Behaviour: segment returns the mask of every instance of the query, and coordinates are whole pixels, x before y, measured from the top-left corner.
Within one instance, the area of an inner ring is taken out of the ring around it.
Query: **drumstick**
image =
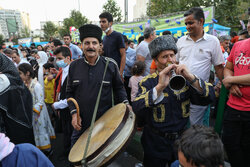
[[[77,124],[80,124],[80,111],[79,106],[77,102],[74,98],[68,98],[67,100],[68,102],[71,101],[73,102],[76,108],[77,112]]]

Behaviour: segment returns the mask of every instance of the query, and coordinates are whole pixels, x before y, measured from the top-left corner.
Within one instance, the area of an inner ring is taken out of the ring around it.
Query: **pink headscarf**
[[[9,138],[5,136],[5,134],[4,133],[0,133],[0,161],[9,155],[13,150],[15,146],[13,143],[11,143]]]

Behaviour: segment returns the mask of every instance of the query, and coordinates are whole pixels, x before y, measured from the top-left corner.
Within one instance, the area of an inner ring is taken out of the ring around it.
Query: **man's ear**
[[[29,76],[30,78],[30,73],[31,72],[27,71],[26,76]]]
[[[67,56],[66,58],[70,63],[71,57],[71,56]]]
[[[202,24],[203,26],[204,24],[204,19],[202,18],[201,17],[200,21]]]
[[[110,28],[113,24],[113,22],[109,22],[109,23]]]

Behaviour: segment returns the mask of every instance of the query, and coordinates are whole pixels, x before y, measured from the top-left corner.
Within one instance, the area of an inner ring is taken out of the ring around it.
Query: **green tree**
[[[234,28],[240,27],[239,21],[241,17],[241,16],[247,9],[248,6],[249,8],[249,2],[248,4],[243,0],[212,0],[214,1],[208,0],[202,0],[204,1],[196,0],[150,0],[150,3],[147,4],[147,10],[146,12],[148,17],[163,15],[161,14],[166,14],[183,11],[187,11],[189,9],[193,7],[205,7],[214,6],[215,8],[215,19],[219,21],[217,22],[222,25]]]
[[[121,9],[116,2],[117,1],[112,0],[108,0],[103,6],[103,12],[110,12],[108,13],[112,14],[114,22],[121,22],[122,18]]]
[[[2,45],[3,44],[5,40],[4,41],[4,37],[1,33],[0,35],[0,45]]]
[[[20,37],[22,38],[26,38],[31,36],[30,31],[30,30],[26,25],[25,27],[21,29],[21,32]]]
[[[206,7],[211,6],[214,4],[212,3],[219,0],[214,0],[213,2],[210,0],[202,0],[204,1],[196,0],[151,0],[150,3],[147,4],[147,12],[146,10],[147,16],[156,16],[164,14],[172,13],[181,11],[185,11],[193,7],[204,6]]]
[[[47,22],[46,22],[43,28],[44,30],[44,36],[45,40],[49,40],[51,36],[52,37],[55,36],[58,31],[58,28],[57,27],[53,22],[49,21]]]
[[[64,34],[68,34],[69,33],[69,29],[72,25],[73,26],[78,29],[78,28],[87,23],[91,23],[90,22],[86,17],[81,14],[81,12],[74,10],[72,10],[70,14],[70,17],[69,18],[65,18],[63,21],[63,26],[59,28],[59,33],[62,38]]]

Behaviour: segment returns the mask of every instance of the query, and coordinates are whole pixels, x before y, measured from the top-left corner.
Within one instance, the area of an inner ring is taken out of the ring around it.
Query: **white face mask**
[[[40,64],[41,62],[41,58],[39,58],[38,60],[37,58],[37,63]]]
[[[109,27],[103,32],[107,33],[110,29],[110,27]]]

